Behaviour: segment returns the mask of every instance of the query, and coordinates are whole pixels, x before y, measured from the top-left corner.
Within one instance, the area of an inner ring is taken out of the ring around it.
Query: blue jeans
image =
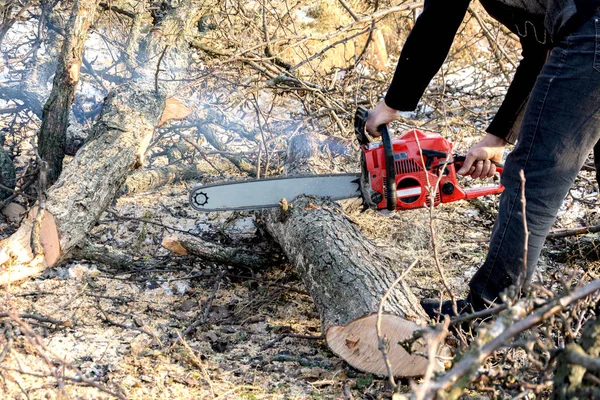
[[[587,157],[600,137],[600,9],[593,17],[555,46],[536,81],[526,108],[516,147],[507,157],[501,181],[506,188],[500,198],[499,213],[492,232],[489,250],[485,261],[469,283],[475,307],[480,308],[479,300],[499,301],[498,296],[511,285],[526,286],[530,281],[536,267],[541,249],[565,197]],[[520,171],[524,171],[527,227],[530,233],[525,265],[524,260],[525,235],[522,211]]]

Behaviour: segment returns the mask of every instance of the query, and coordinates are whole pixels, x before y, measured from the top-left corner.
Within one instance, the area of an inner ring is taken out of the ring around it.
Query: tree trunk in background
[[[5,139],[2,131],[0,131],[0,186],[0,209],[3,207],[1,201],[11,196],[12,192],[5,189],[14,189],[16,184],[16,173],[13,161],[9,156],[7,152],[4,151],[3,147]]]
[[[281,246],[289,259],[295,266],[314,301],[319,314],[328,346],[355,368],[380,375],[388,375],[378,344],[376,329],[376,314],[382,298],[410,260],[394,260],[386,255],[383,249],[374,245],[349,218],[338,204],[322,198],[300,197],[293,202],[287,210],[277,209],[266,212],[264,218],[268,231]],[[395,376],[423,376],[429,361],[421,356],[409,354],[397,343],[409,337],[429,319],[406,282],[402,281],[393,289],[385,306],[382,321],[382,331],[389,341],[388,353]],[[318,143],[313,137],[300,135],[294,137],[290,144],[286,168],[289,174],[331,172],[330,168],[319,159]]]
[[[38,147],[41,158],[48,163],[48,185],[52,185],[58,178],[62,170],[62,163],[65,155],[64,151],[69,114],[79,80],[84,46],[88,31],[94,17],[97,0],[75,0],[63,44],[53,83],[52,91],[44,106],[41,128],[38,137]]]
[[[143,90],[133,85],[124,85],[112,91],[106,99],[99,119],[90,132],[90,139],[66,167],[57,182],[48,191],[43,210],[35,207],[15,234],[0,243],[0,286],[35,276],[69,256],[69,252],[78,244],[83,241],[102,213],[114,198],[130,172],[141,166],[144,154],[165,107],[165,98],[152,91]]]

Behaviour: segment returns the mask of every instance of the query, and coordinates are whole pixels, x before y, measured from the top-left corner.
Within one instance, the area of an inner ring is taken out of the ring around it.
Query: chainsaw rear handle
[[[466,156],[457,155],[455,154],[453,158],[455,166],[462,167],[466,159]],[[503,164],[492,161],[491,162],[495,167],[496,165],[496,171],[501,175],[502,175],[503,169]]]
[[[498,184],[500,185],[494,185],[465,189],[465,199],[471,199],[483,196],[501,193],[504,189],[504,185]],[[457,170],[464,164],[466,157],[464,156],[454,155],[454,163]],[[492,164],[496,166],[496,170],[501,176],[503,171],[503,164],[492,161]]]
[[[386,191],[387,209],[391,211],[396,210],[397,203],[396,180],[396,173],[394,155],[391,136],[387,127],[388,126],[384,124],[377,127],[378,131],[381,132],[382,143],[384,150],[386,170],[385,189]],[[365,127],[368,116],[368,110],[362,107],[358,107],[355,114],[354,126],[356,138],[361,146],[367,146],[370,142],[368,135],[366,133]]]

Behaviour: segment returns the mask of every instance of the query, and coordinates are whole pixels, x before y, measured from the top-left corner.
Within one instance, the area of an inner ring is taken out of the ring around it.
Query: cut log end
[[[31,242],[38,208],[34,207],[29,213],[27,218],[23,221],[17,232],[10,237],[0,242],[0,286],[6,285],[12,282],[16,282],[40,274],[47,268],[52,267],[57,264],[61,256],[61,250],[58,231],[54,217],[50,212],[44,211],[40,222],[39,231],[37,238],[42,249],[42,254],[34,254],[31,246]]]
[[[373,314],[356,320],[345,326],[333,326],[328,329],[326,335],[326,341],[331,350],[355,368],[360,370],[382,376],[387,376],[388,372],[379,346],[376,326],[377,314]],[[388,341],[388,357],[392,367],[393,376],[411,377],[424,375],[429,362],[425,357],[409,353],[397,343],[412,337],[414,331],[422,328],[418,324],[395,315],[382,315],[381,326],[383,335]],[[414,344],[413,351],[422,353],[426,352],[422,345]],[[441,362],[435,361],[435,371],[441,370],[444,366]]]

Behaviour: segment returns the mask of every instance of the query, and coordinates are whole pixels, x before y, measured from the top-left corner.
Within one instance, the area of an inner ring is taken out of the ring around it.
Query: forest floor
[[[267,269],[236,268],[199,261],[189,257],[176,257],[159,245],[168,227],[175,227],[215,242],[230,244],[242,243],[275,253],[279,250],[262,234],[253,212],[197,214],[187,204],[187,186],[180,184],[154,192],[119,199],[94,230],[92,240],[114,250],[136,255],[136,266],[118,268],[84,262],[72,262],[45,272],[43,276],[8,289],[2,298],[3,308],[14,314],[32,314],[53,319],[55,323],[22,317],[19,325],[1,323],[2,334],[8,344],[0,354],[2,361],[0,386],[6,399],[111,398],[102,388],[121,393],[126,399],[372,399],[389,398],[392,392],[386,379],[356,371],[331,352],[321,338],[319,318],[293,267],[284,260]],[[459,297],[464,294],[469,280],[485,256],[497,198],[491,197],[436,207],[436,243],[449,282]],[[431,257],[429,210],[423,209],[384,216],[373,211],[349,213],[367,235],[385,251],[397,253],[400,265],[419,258],[420,262],[407,278],[417,297],[439,297],[441,284]],[[577,236],[548,243],[539,270],[547,286],[564,274],[587,267],[590,275],[595,264],[584,259]],[[596,215],[592,205],[568,198],[556,226],[561,227],[593,224]],[[63,360],[69,365],[63,375],[74,377],[78,371],[99,388],[79,382],[56,378],[53,374],[58,367],[65,369]],[[489,388],[478,398],[505,398]],[[588,173],[582,171],[581,185],[589,185]],[[197,327],[183,338],[181,333],[193,324]],[[525,356],[516,354],[515,363],[525,363]],[[518,384],[507,393],[519,394]],[[408,390],[409,380],[400,382]],[[39,344],[30,333],[38,334]],[[3,237],[11,232],[5,227]]]

